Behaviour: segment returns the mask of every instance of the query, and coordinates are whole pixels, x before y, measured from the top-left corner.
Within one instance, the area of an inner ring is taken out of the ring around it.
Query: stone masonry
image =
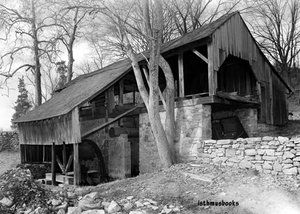
[[[267,137],[261,137],[231,140],[211,140],[199,141],[197,151],[198,155],[197,156],[199,162],[203,162],[242,168],[251,168],[265,173],[278,174],[295,175],[300,174],[300,138],[294,138],[290,139],[285,137]]]
[[[96,143],[101,151],[103,157],[106,170],[111,178],[116,179],[120,179],[125,178],[130,176],[131,172],[131,158],[130,143],[127,134],[122,134],[118,137],[109,137],[109,134],[105,132],[105,128],[101,130],[96,132],[86,138]],[[105,123],[105,119],[94,119],[96,120],[82,121],[81,124],[81,132],[84,133],[93,128]],[[118,123],[114,123],[109,126],[114,127],[118,126]],[[111,118],[108,119],[111,120]]]
[[[175,148],[179,161],[183,162],[190,161],[194,161],[197,155],[197,150],[198,142],[204,139],[211,139],[211,106],[207,105],[197,104],[197,100],[193,100],[185,100],[180,103],[176,103],[175,114],[175,121],[176,125],[175,130],[176,135],[175,138]],[[152,172],[162,167],[161,165],[156,145],[151,129],[147,113],[142,113],[139,117],[139,141],[140,145],[139,149],[140,153],[140,161],[139,165],[140,173]],[[162,122],[165,121],[165,111],[160,112]]]

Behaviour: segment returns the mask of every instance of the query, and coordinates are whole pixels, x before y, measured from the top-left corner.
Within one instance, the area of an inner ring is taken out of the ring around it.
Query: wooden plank
[[[208,59],[198,51],[195,49],[193,49],[193,53],[203,60],[204,62],[208,63]]]
[[[73,157],[74,159],[73,155],[74,157],[73,152],[69,157],[66,167],[66,173],[67,173],[73,161]]]
[[[56,160],[58,164],[60,169],[61,169],[62,174],[65,174],[65,169],[58,156],[56,156]]]
[[[51,166],[52,181],[52,185],[57,185],[56,182],[56,173],[55,169],[56,155],[55,146],[55,142],[53,142],[52,145],[52,151]]]
[[[27,145],[20,145],[20,152],[21,160],[21,164],[24,164],[25,162],[25,146]]]
[[[64,141],[63,143],[62,155],[63,159],[63,165],[64,169],[66,169],[67,159],[66,149],[66,145]]]
[[[104,128],[120,119],[128,114],[132,112],[138,108],[145,106],[143,105],[145,104],[140,104],[138,105],[137,105],[131,109],[130,109],[122,114],[121,114],[115,118],[110,121],[105,123],[90,130],[86,133],[85,132],[82,136],[82,138],[84,138]]]
[[[110,114],[113,110],[115,106],[114,95],[114,87],[110,87],[107,92],[108,94],[108,101],[107,99],[108,103],[108,111]]]
[[[108,91],[105,91],[105,121],[107,124],[108,120],[108,116],[109,112],[108,107]],[[105,130],[106,134],[108,132],[108,128],[106,126]]]
[[[81,132],[80,127],[79,114],[79,110],[78,105],[77,107],[73,109],[72,114],[71,129],[72,141],[73,143],[77,143],[81,142]]]
[[[123,101],[124,87],[124,83],[123,78],[121,81],[120,79],[119,86],[119,103],[118,103],[121,107],[123,105]]]
[[[231,94],[229,93],[221,92],[217,92],[217,96],[228,99],[240,102],[242,102],[254,104],[259,104],[259,102],[257,101],[255,101],[248,99],[247,98],[236,95]]]
[[[73,146],[73,152],[74,156],[73,156],[74,158],[73,162],[74,164],[73,163],[74,170],[73,168],[74,174],[74,185],[76,186],[80,184],[80,171],[79,154],[79,148],[78,150],[79,145],[78,143],[74,143]]]
[[[43,147],[43,153],[42,158],[43,160],[41,161],[45,162],[45,145],[41,146]]]
[[[217,75],[215,71],[214,72],[213,63],[213,46],[214,45],[210,44],[208,46],[208,73],[209,91],[209,96],[214,95],[216,94],[217,80]],[[200,82],[199,84],[201,84]]]
[[[28,159],[27,156],[27,145],[24,145],[24,163],[26,163]]]
[[[181,52],[180,54],[179,52],[178,59],[178,67],[179,83],[179,97],[184,97],[185,93],[184,90],[184,71],[183,56],[183,52]]]
[[[271,124],[274,124],[274,115],[275,117],[273,110],[274,103],[273,100],[273,80],[272,75],[275,75],[271,73],[271,68],[270,70],[269,64],[266,63],[265,68],[266,70],[267,68],[267,73],[269,74],[270,86],[270,108],[271,122],[270,120]]]

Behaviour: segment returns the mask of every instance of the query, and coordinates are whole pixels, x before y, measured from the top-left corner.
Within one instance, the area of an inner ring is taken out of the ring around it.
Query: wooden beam
[[[52,185],[57,185],[56,182],[56,173],[55,168],[56,156],[55,152],[56,154],[55,147],[55,142],[53,142],[52,145],[52,151],[51,166],[52,181]]]
[[[183,52],[181,52],[180,54],[179,52],[178,59],[178,66],[179,82],[179,97],[184,97],[185,93],[184,92],[184,71],[183,56]]]
[[[113,86],[109,88],[107,92],[108,94],[108,101],[107,99],[108,103],[108,112],[111,113],[115,107],[114,92],[114,88]]]
[[[43,145],[43,157],[42,158],[44,163],[45,161],[45,145]]]
[[[217,92],[217,96],[228,99],[235,101],[246,103],[255,104],[259,105],[259,101],[249,100],[251,99],[247,98],[237,95],[234,95],[229,93],[223,92]]]
[[[79,148],[79,143],[74,143],[73,146],[73,151],[74,157],[73,155],[74,159],[73,161],[74,165],[73,163],[74,179],[74,185],[76,186],[80,184],[80,168],[79,155],[79,151],[78,146]]]
[[[145,104],[140,104],[138,105],[137,105],[131,109],[130,109],[122,114],[121,114],[115,118],[110,121],[105,123],[90,130],[82,135],[82,138],[84,138],[104,128],[118,120],[130,113],[137,109],[138,108],[145,106],[143,105]]]
[[[193,49],[193,53],[203,60],[205,62],[208,64],[208,59],[198,51],[195,49]]]
[[[63,164],[62,162],[64,169],[66,169],[67,161],[66,146],[65,142],[64,141],[62,146],[63,146],[62,152]],[[65,172],[66,174],[66,171]]]
[[[25,162],[25,145],[21,145],[20,143],[20,150],[21,160],[21,164],[24,164]]]
[[[105,121],[107,124],[108,120],[108,116],[109,112],[108,107],[108,91],[105,91]],[[108,132],[108,128],[106,126],[105,130],[106,134]]]
[[[67,173],[73,161],[74,156],[73,153],[69,156],[69,157],[66,167],[65,171],[66,169],[66,173]]]
[[[121,81],[120,79],[119,86],[119,103],[118,103],[121,107],[123,105],[123,101],[124,87],[124,83],[123,78]]]
[[[73,109],[72,114],[72,133],[71,131],[72,137],[72,143],[77,143],[81,142],[81,133],[79,117],[79,110],[78,105],[77,107]]]
[[[214,71],[213,60],[213,43],[209,44],[207,48],[208,48],[208,79],[209,91],[209,95],[211,96],[216,94],[217,86],[217,73],[218,72]],[[200,82],[199,84],[201,84]]]
[[[63,175],[64,173],[65,175],[65,169],[58,156],[56,156],[56,160],[58,164],[60,169],[61,169]]]
[[[24,163],[27,163],[27,147],[25,143],[24,146]]]

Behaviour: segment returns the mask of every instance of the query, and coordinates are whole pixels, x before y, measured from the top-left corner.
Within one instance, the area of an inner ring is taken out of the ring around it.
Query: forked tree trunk
[[[164,98],[166,103],[165,108],[166,117],[165,120],[165,131],[167,138],[172,158],[173,163],[176,162],[176,158],[174,146],[175,132],[175,111],[174,113],[175,106],[174,102],[175,94],[175,90],[174,79],[172,71],[167,61],[161,56],[160,55],[159,64],[164,74],[166,81],[166,87],[164,91]]]
[[[153,10],[154,8],[153,28],[150,30],[149,9],[148,0],[144,1],[145,30],[150,39],[148,39],[150,48],[150,56],[148,68],[149,68],[149,80],[148,78],[149,93],[146,89],[139,64],[136,56],[126,34],[126,32],[122,26],[120,26],[120,31],[126,43],[127,54],[132,62],[132,66],[135,76],[140,94],[146,106],[153,135],[156,142],[159,156],[163,167],[169,167],[175,162],[174,143],[175,126],[174,115],[174,78],[170,67],[165,59],[160,54],[160,49],[162,37],[162,6],[160,0],[155,0]],[[166,78],[167,84],[165,91],[165,98],[161,97],[165,102],[166,117],[165,124],[165,130],[161,120],[159,109],[159,98],[161,93],[158,85],[159,66],[161,67]]]

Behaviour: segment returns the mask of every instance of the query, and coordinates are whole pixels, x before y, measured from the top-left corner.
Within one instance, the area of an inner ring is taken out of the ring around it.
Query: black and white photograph
[[[0,0],[0,214],[232,214],[300,214],[300,0]]]

